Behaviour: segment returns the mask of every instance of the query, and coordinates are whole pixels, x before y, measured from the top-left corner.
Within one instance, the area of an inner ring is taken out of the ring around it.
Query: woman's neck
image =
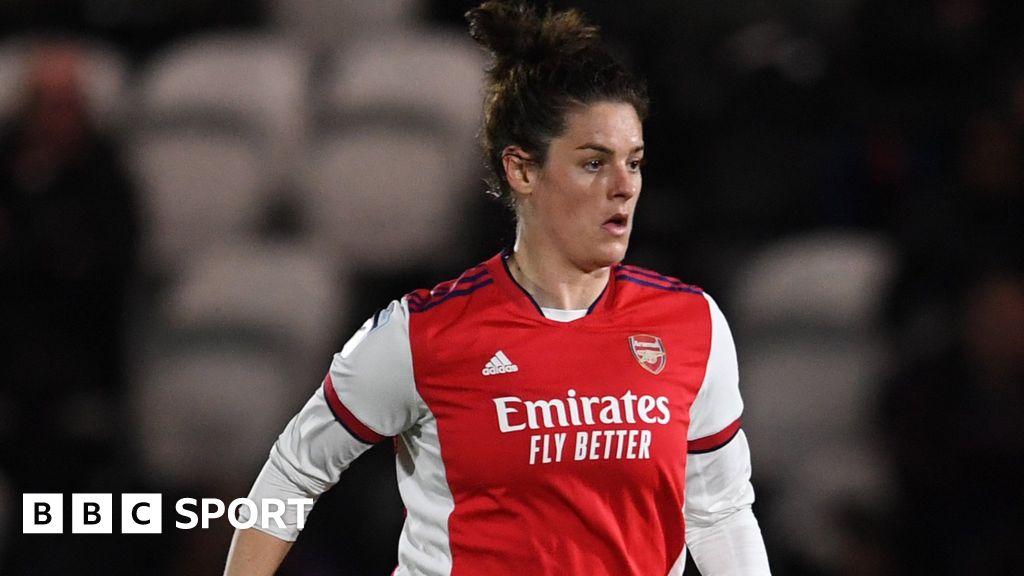
[[[532,250],[521,242],[517,242],[508,260],[508,268],[513,277],[533,298],[540,307],[567,310],[587,309],[601,294],[608,282],[610,268],[604,267],[588,272],[574,265],[566,257],[548,256],[540,251]]]

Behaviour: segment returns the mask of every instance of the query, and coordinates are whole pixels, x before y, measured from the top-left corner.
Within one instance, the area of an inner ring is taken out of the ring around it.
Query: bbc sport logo
[[[233,527],[240,529],[252,528],[258,523],[262,529],[285,528],[284,516],[291,508],[294,512],[296,527],[301,530],[304,526],[307,511],[313,506],[314,501],[308,498],[264,499],[257,502],[247,498],[238,498],[227,504],[217,498],[181,498],[174,504],[178,518],[175,522],[175,528],[185,530],[197,528],[208,529],[212,520],[226,517]],[[163,496],[158,493],[126,493],[120,495],[120,534],[160,534],[163,530]],[[77,493],[71,495],[71,534],[113,534],[114,524],[113,493]],[[65,529],[65,498],[63,493],[24,493],[23,498],[23,534],[63,534]],[[240,511],[245,513],[246,520],[239,519]]]

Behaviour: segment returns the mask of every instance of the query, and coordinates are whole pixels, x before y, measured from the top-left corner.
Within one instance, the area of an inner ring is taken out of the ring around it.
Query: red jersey
[[[738,425],[742,406],[737,385],[735,353],[727,325],[714,302],[699,289],[650,271],[625,265],[613,266],[605,291],[583,316],[570,322],[550,320],[509,274],[501,254],[447,283],[411,293],[371,319],[336,357],[322,389],[283,432],[252,495],[267,498],[288,477],[302,495],[317,495],[334,483],[343,469],[370,443],[395,438],[399,485],[408,513],[399,545],[399,574],[679,574],[682,570],[686,536],[687,454],[711,452],[740,436],[742,448],[736,451],[738,481],[728,497],[749,507],[749,456]],[[280,536],[293,540],[298,531],[285,531]]]

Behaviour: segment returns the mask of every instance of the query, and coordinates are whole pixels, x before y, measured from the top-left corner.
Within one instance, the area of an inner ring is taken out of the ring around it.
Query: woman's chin
[[[594,268],[606,268],[620,263],[625,257],[628,245],[625,241],[621,243],[617,243],[604,247],[593,255],[592,263]]]

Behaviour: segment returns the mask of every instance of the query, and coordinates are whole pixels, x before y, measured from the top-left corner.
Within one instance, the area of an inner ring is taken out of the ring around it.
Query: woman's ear
[[[534,170],[535,166],[533,160],[518,146],[510,145],[503,150],[501,158],[506,178],[512,190],[518,194],[527,195],[531,193],[536,177]]]

